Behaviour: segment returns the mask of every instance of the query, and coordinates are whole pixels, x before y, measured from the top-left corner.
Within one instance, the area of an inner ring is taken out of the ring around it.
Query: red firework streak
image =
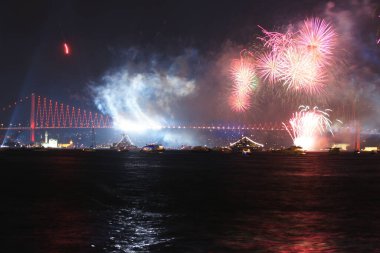
[[[69,46],[65,41],[63,44],[64,49],[64,53],[65,55],[69,55],[70,54],[70,50]]]

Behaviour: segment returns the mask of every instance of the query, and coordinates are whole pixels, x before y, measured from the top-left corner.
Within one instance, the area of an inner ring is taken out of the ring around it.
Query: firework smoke
[[[378,36],[379,36],[377,40],[377,44],[380,44],[380,32],[378,32]],[[380,15],[377,17],[380,18]],[[380,31],[380,30],[379,29],[379,31]]]
[[[167,74],[151,73],[142,73],[130,74],[126,69],[104,77],[104,85],[93,87],[96,103],[99,109],[112,117],[115,128],[125,131],[134,132],[139,132],[151,129],[159,129],[164,125],[168,123],[166,120],[171,117],[172,107],[180,98],[185,97],[194,92],[195,86],[194,80],[189,80],[176,76],[172,76]]]

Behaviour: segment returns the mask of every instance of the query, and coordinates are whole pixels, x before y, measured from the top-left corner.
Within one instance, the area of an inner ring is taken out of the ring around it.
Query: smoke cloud
[[[173,110],[173,106],[182,98],[192,94],[195,90],[196,85],[194,80],[190,80],[180,77],[167,74],[153,73],[138,73],[132,74],[127,70],[123,70],[108,75],[103,78],[104,84],[93,88],[95,95],[95,102],[100,110],[110,115],[116,128],[126,131],[144,131],[148,129],[158,129],[168,124],[167,119],[171,118],[174,119]]]
[[[379,47],[376,42],[376,32],[380,24],[378,5],[374,1],[366,0],[353,0],[347,1],[330,2],[326,5],[322,15],[333,22],[340,37],[339,46],[344,52],[339,56],[345,59],[345,63],[340,68],[342,69],[341,74],[332,84],[333,89],[331,90],[330,103],[340,113],[344,113],[342,110],[353,114],[354,107],[356,111],[356,118],[360,120],[365,127],[371,128],[379,125],[380,107],[380,58]]]
[[[191,72],[188,66],[196,52],[192,51],[187,51],[182,55],[170,59],[162,58],[156,55],[147,56],[142,52],[136,49],[128,49],[125,54],[127,60],[123,67],[116,68],[104,75],[99,83],[93,84],[90,87],[95,99],[95,103],[100,111],[110,116],[113,121],[114,128],[127,133],[136,139],[141,134],[148,136],[152,140],[166,144],[175,145],[179,145],[180,141],[190,143],[190,138],[180,138],[175,134],[163,131],[159,131],[162,127],[178,124],[177,120],[182,117],[180,108],[184,98],[197,94],[197,83],[195,79],[190,77]],[[151,136],[152,129],[155,135]]]

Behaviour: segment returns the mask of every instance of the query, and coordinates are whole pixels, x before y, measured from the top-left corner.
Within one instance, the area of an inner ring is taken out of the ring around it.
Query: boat
[[[164,146],[159,144],[150,144],[145,146],[139,151],[141,152],[145,152],[149,153],[154,152],[164,152],[165,150]]]
[[[188,151],[192,149],[192,146],[182,145],[180,148],[181,151]]]
[[[131,147],[129,146],[125,146],[123,147],[119,147],[115,150],[118,152],[129,152]]]
[[[338,147],[333,147],[335,148],[330,148],[329,151],[329,153],[334,154],[339,154],[341,151],[342,150]]]
[[[360,151],[364,152],[362,153],[368,153],[375,154],[379,152],[379,148],[377,147],[366,147]]]
[[[281,151],[281,153],[290,154],[301,155],[305,155],[306,153],[304,149],[302,147],[298,146],[292,146],[288,148]]]
[[[249,148],[243,148],[242,150],[242,154],[245,155],[251,155],[252,153],[251,149]]]
[[[221,153],[232,153],[232,149],[229,147],[216,147],[212,149],[214,150],[213,151]]]
[[[193,152],[210,152],[211,150],[211,149],[205,146],[195,146],[190,150]]]
[[[85,152],[95,152],[98,151],[94,148],[83,148],[82,151]]]

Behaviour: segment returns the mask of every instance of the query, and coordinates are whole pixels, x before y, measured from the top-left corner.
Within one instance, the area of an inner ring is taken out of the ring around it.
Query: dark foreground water
[[[0,252],[199,252],[349,252],[380,252],[380,155],[328,154],[310,154],[303,156],[272,154],[259,154],[249,157],[212,153],[178,153],[151,154],[129,153],[27,152],[0,152],[0,164],[1,168],[0,185],[1,209]]]

